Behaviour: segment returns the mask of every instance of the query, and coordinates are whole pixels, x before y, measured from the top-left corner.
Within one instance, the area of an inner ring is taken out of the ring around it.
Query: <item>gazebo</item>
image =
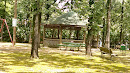
[[[76,33],[77,40],[76,38],[76,40],[70,39],[62,39],[62,30],[70,30],[70,34],[69,34],[71,37],[71,30],[73,30],[80,31],[83,27],[85,30],[87,22],[83,21],[80,20],[77,13],[73,12],[69,12],[67,13],[66,13],[58,17],[54,20],[52,21],[48,24],[44,24],[43,39],[43,44],[44,46],[53,47],[58,47],[57,44],[62,44],[62,42],[72,42],[81,43],[85,43],[86,33],[86,32],[84,29],[83,32],[84,32],[83,37],[84,35],[83,40],[78,40],[79,36],[79,32]],[[47,38],[45,37],[46,35],[45,36],[46,30],[47,29],[49,28],[54,30],[57,29],[58,35],[57,33],[58,38],[53,39],[55,38]]]

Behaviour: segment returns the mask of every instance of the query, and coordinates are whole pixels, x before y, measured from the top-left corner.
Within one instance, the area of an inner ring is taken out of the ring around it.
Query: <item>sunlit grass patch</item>
[[[99,57],[95,57],[79,56],[65,55],[56,53],[46,54],[41,54],[40,52],[39,57],[40,55],[39,59],[35,59],[31,60],[30,58],[30,54],[28,53],[15,53],[7,54],[4,53],[0,54],[0,63],[3,63],[0,66],[1,71],[10,72],[49,72],[47,73],[52,72],[81,72],[79,73],[88,72],[128,72],[130,67],[129,67],[126,65],[119,63],[115,63],[111,61],[104,59],[103,59]]]
[[[50,47],[48,51],[47,52],[47,48],[41,49],[39,49],[39,59],[30,59],[30,53],[31,49],[29,47],[30,51],[23,50],[10,50],[12,49],[5,50],[1,50],[2,52],[0,54],[0,72],[33,72],[50,73],[64,72],[73,73],[85,73],[87,72],[94,73],[98,72],[97,73],[111,72],[116,73],[129,73],[130,71],[130,60],[129,51],[126,51],[129,53],[125,56],[119,55],[120,56],[114,57],[113,56],[113,61],[110,60],[110,56],[109,55],[105,55],[101,58],[100,52],[94,53],[93,56],[80,55],[76,54],[70,54],[74,52],[70,52],[62,50],[50,49]],[[118,50],[115,51],[117,52],[115,53],[120,54],[120,51]],[[21,47],[23,46],[18,45]],[[9,52],[11,51],[11,53]],[[60,53],[61,52],[63,53]]]

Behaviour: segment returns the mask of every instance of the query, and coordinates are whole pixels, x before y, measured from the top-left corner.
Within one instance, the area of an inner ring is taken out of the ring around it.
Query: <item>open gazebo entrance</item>
[[[44,46],[53,47],[58,47],[57,44],[62,44],[62,42],[70,42],[81,43],[85,43],[86,33],[85,29],[84,31],[83,29],[84,34],[83,35],[83,39],[82,40],[80,39],[79,41],[78,37],[79,39],[79,32],[76,33],[76,38],[78,39],[74,40],[76,39],[62,39],[62,31],[65,30],[70,30],[69,36],[70,35],[71,37],[71,31],[73,30],[80,31],[83,27],[87,27],[84,25],[71,25],[57,24],[44,24],[43,38],[43,41],[44,45],[43,43]],[[45,36],[46,30],[47,29],[49,28],[52,29],[57,29],[58,31],[57,30],[58,34],[58,38],[52,39],[54,38],[47,38],[45,37],[46,35]]]

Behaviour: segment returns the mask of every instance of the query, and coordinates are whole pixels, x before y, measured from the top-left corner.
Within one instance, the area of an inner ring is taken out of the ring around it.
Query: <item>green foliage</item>
[[[23,40],[17,42],[22,42],[25,38],[24,31],[28,32],[27,33],[27,38],[29,34],[29,25],[32,24],[32,18],[34,14],[38,12],[42,12],[42,22],[43,24],[48,23],[53,20],[60,15],[64,14],[63,9],[59,9],[58,7],[58,3],[54,3],[57,1],[56,0],[37,0],[38,1],[39,1],[39,4],[36,4],[36,0],[24,0],[18,0],[17,9],[18,26],[17,37],[18,40],[22,39]],[[77,13],[80,18],[80,20],[86,20],[90,18],[91,17],[93,17],[93,19],[89,21],[94,23],[91,24],[93,25],[89,25],[90,23],[85,24],[89,27],[89,29],[93,28],[93,33],[95,36],[98,32],[99,31],[104,31],[98,26],[103,26],[103,18],[107,19],[106,18],[107,13],[106,6],[107,0],[94,0],[94,5],[93,3],[90,8],[89,4],[93,2],[89,2],[89,0],[73,0],[73,3],[66,3],[65,6],[68,6],[68,9]],[[130,25],[129,27],[130,19],[130,9],[129,5],[130,1],[129,0],[125,0],[125,2],[123,6],[124,7],[123,20],[122,22],[121,19],[121,9],[122,5],[120,0],[112,0],[111,15],[111,44],[117,44],[119,43],[120,29],[121,28],[120,26],[122,23],[123,34],[123,38],[124,42],[126,41],[130,41]],[[11,35],[13,35],[12,19],[14,16],[14,0],[6,0],[6,10],[5,7],[5,0],[1,0],[0,3],[0,18],[3,18],[5,14],[6,16],[7,22],[10,29]],[[7,39],[8,35],[6,28],[4,28],[4,32],[3,37],[4,35],[4,41],[10,41],[10,39]],[[27,16],[29,13],[30,17],[28,18],[30,22],[30,24],[27,24],[26,27],[23,24],[23,20],[27,19]],[[67,38],[69,37],[68,33],[70,32],[67,30],[63,30],[63,38]],[[48,29],[47,32],[48,33],[46,37],[51,37],[52,34],[50,29]],[[47,21],[46,19],[47,15],[49,15],[49,19]],[[61,0],[60,2],[64,1],[65,0]],[[82,34],[82,31],[79,33]],[[38,8],[38,11],[34,11],[37,10]],[[70,8],[71,6],[72,8],[72,9]],[[43,28],[43,26],[40,27]],[[56,33],[58,33],[57,30]],[[81,34],[80,38],[82,36]],[[4,11],[5,9],[5,13]],[[67,36],[66,34],[67,32]],[[106,29],[106,26],[105,27]]]
[[[123,2],[119,2],[113,1],[112,4],[111,17],[112,17],[111,24],[111,44],[119,44],[120,38],[121,26],[122,24],[122,33],[123,31],[122,38],[123,36],[122,41],[123,43],[127,42],[130,43],[130,42],[128,42],[130,39],[130,33],[129,35],[130,31],[130,29],[129,31],[130,27],[129,25],[130,21],[129,22],[130,18],[130,14],[129,16],[130,10],[129,5],[129,1],[124,3],[124,4],[123,8],[124,6],[123,14],[123,20],[121,20],[121,12],[122,4],[121,3]]]

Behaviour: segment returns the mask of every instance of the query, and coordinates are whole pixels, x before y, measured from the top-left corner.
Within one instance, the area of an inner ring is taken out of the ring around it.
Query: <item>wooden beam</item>
[[[81,26],[71,25],[65,25],[53,24],[55,25],[50,24],[46,24],[45,26],[44,24],[44,27],[53,29],[57,29],[61,27],[63,28],[61,29],[72,30],[81,30]]]

